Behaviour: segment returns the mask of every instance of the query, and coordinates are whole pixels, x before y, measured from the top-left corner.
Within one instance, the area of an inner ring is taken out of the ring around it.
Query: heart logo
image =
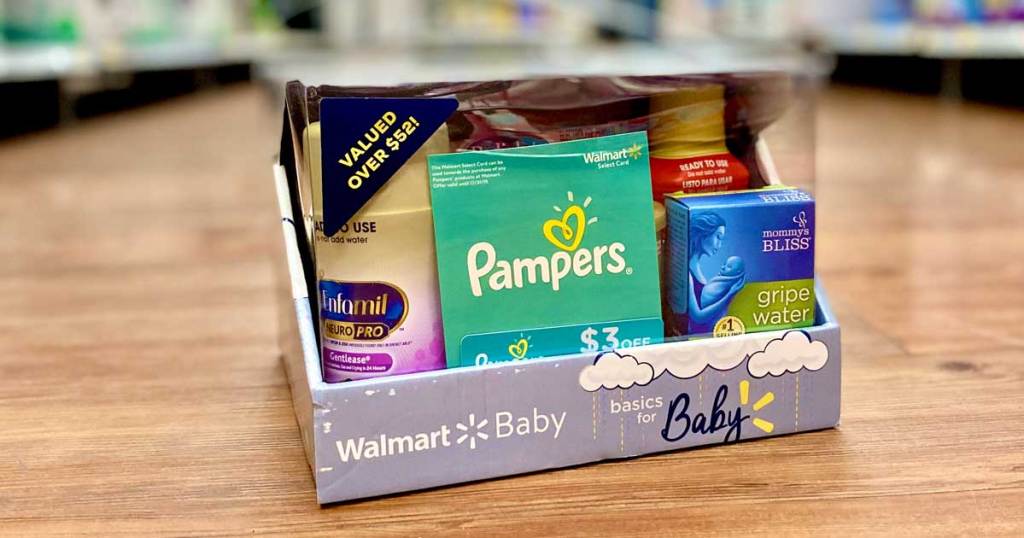
[[[543,226],[543,234],[546,239],[559,249],[571,252],[578,248],[584,235],[586,225],[585,214],[582,208],[576,204],[567,208],[560,219],[551,219],[546,221]],[[574,225],[570,225],[570,220],[574,220]]]
[[[529,345],[526,339],[521,339],[516,342],[508,346],[508,351],[516,360],[525,358]]]

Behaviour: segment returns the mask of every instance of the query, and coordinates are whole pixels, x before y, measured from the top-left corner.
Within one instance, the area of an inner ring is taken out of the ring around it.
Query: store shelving
[[[1015,59],[1024,58],[1024,23],[967,23],[948,25],[913,23],[886,24],[880,23],[858,23],[843,27],[836,27],[822,32],[816,37],[826,49],[837,54],[862,55],[914,56],[939,59]]]
[[[212,68],[229,65],[249,64],[278,47],[282,39],[274,36],[240,36],[224,43],[182,39],[142,45],[122,45],[100,46],[54,44],[0,47],[0,83],[32,82],[94,76],[110,73],[126,73],[188,69]]]

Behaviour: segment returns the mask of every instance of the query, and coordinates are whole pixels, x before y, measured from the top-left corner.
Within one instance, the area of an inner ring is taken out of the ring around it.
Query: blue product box
[[[814,258],[815,207],[813,198],[802,190],[786,188],[768,188],[749,191],[691,195],[678,194],[665,197],[668,216],[668,299],[670,314],[667,324],[675,334],[728,336],[750,332],[804,328],[813,325],[815,308]]]

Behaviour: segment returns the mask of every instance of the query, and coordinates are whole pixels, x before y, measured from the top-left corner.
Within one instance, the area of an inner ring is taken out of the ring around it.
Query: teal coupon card
[[[543,357],[545,351],[552,355],[560,355],[580,353],[595,353],[642,346],[660,342],[663,329],[661,317],[576,325],[469,335],[461,339],[461,366],[486,364]]]
[[[428,162],[432,200],[446,352],[449,367],[576,353],[591,349],[585,337],[601,339],[599,347],[662,341],[660,289],[646,133],[639,132],[584,140],[492,151],[431,155]],[[614,340],[607,340],[600,330],[617,326]]]

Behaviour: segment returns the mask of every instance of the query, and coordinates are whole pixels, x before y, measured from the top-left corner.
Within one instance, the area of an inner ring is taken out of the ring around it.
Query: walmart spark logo
[[[643,148],[638,144],[634,143],[631,147],[627,148],[627,153],[630,158],[637,160],[642,156],[642,152]]]
[[[465,432],[456,438],[456,444],[460,445],[468,441],[472,451],[476,449],[477,439],[484,440],[489,440],[489,435],[481,430],[488,425],[489,422],[486,418],[479,422],[476,422],[475,414],[471,413],[468,417],[468,425],[461,422],[456,423],[456,429],[461,432]]]
[[[774,392],[768,391],[761,396],[752,406],[752,410],[756,412],[771,404],[774,400]],[[775,427],[773,423],[764,419],[755,416],[752,420],[753,425],[766,433],[772,433]],[[740,382],[739,386],[740,398],[741,407],[747,405],[749,401],[749,381],[745,380]]]
[[[677,442],[689,435],[711,435],[725,430],[723,442],[737,441],[742,438],[742,424],[749,420],[755,427],[767,433],[771,433],[775,427],[773,423],[745,412],[745,407],[749,404],[750,382],[745,380],[739,383],[739,396],[740,404],[733,409],[727,409],[726,404],[729,394],[729,386],[724,384],[719,387],[712,401],[710,412],[706,413],[701,411],[694,414],[691,408],[692,399],[688,393],[681,393],[669,403],[665,426],[661,431],[662,438],[670,442]],[[764,394],[752,405],[751,410],[756,413],[768,406],[774,401],[774,394],[769,391]]]

